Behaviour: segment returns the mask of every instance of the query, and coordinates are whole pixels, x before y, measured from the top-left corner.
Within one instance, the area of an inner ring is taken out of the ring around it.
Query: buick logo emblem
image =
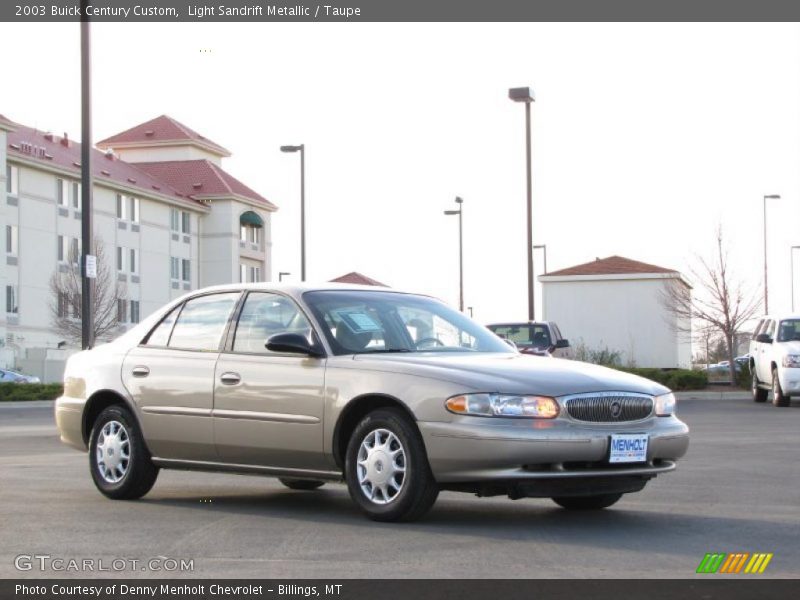
[[[610,406],[610,413],[613,418],[618,418],[622,411],[622,407],[620,401],[613,401]]]

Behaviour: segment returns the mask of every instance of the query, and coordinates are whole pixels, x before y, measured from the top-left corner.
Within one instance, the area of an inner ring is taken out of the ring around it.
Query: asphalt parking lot
[[[800,577],[800,402],[783,410],[742,399],[717,399],[710,397],[681,401],[678,414],[692,427],[691,448],[676,472],[654,479],[643,492],[627,496],[612,509],[594,513],[569,513],[547,500],[480,499],[464,494],[444,493],[424,521],[408,524],[377,524],[363,518],[351,503],[344,485],[327,485],[317,492],[292,492],[274,480],[255,477],[163,471],[150,494],[138,502],[116,502],[105,499],[92,487],[85,455],[59,444],[49,403],[0,404],[0,520],[3,536],[0,558],[0,577],[69,577],[93,575],[47,569],[16,570],[15,556],[40,555],[66,559],[102,559],[107,567],[116,557],[144,561],[156,557],[193,560],[193,572],[142,571],[140,567],[101,573],[105,577],[407,578],[690,578],[706,552],[774,552],[774,557],[762,577]]]

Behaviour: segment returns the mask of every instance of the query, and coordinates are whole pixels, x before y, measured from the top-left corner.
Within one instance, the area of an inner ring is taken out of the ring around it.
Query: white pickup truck
[[[522,353],[544,356],[552,356],[558,358],[573,359],[573,353],[568,340],[564,338],[555,322],[549,321],[537,322],[529,321],[527,322],[506,322],[487,325],[490,330],[502,338],[512,341]]]
[[[759,321],[750,344],[750,368],[752,375],[752,392],[754,402],[766,402],[770,388],[773,393],[773,405],[780,407],[789,406],[791,397],[800,395],[800,314],[782,317],[766,316]]]

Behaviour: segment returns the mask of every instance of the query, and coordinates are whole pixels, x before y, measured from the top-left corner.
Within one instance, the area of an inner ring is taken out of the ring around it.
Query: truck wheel
[[[597,510],[606,508],[616,503],[622,496],[622,494],[598,494],[600,495],[565,497],[557,497],[551,498],[555,503],[568,510]]]
[[[755,371],[755,367],[751,367],[752,375],[752,382],[751,386],[752,390],[753,401],[758,403],[762,403],[766,401],[768,394],[768,390],[760,388],[758,378]]]
[[[777,407],[788,407],[790,404],[790,398],[784,394],[780,385],[777,368],[773,368],[772,373],[772,377],[773,405]]]

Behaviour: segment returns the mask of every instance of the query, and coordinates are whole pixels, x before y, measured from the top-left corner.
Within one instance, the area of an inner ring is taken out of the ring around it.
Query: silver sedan
[[[327,285],[322,287],[243,284],[203,289],[174,301],[113,342],[72,356],[66,366],[64,395],[56,401],[55,416],[63,441],[88,453],[90,473],[99,491],[112,499],[140,498],[152,488],[160,468],[210,470],[275,476],[292,489],[313,490],[328,482],[345,481],[354,502],[373,520],[414,520],[430,509],[440,490],[458,490],[483,496],[548,497],[567,509],[600,509],[612,505],[624,494],[641,490],[650,479],[673,470],[688,447],[688,427],[675,416],[675,398],[669,390],[652,381],[601,367],[559,359],[543,360],[518,353],[484,327],[433,298],[376,288]]]

